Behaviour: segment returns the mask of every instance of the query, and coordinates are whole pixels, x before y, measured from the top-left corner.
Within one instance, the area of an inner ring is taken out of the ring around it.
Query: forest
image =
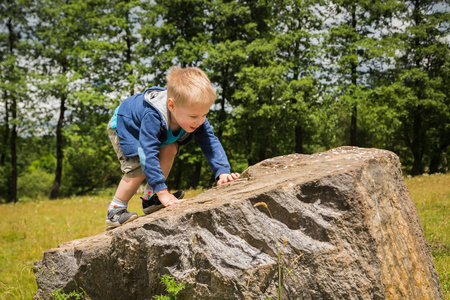
[[[218,97],[207,117],[229,157],[233,172],[241,172],[247,167],[267,158],[293,153],[311,154],[344,145],[381,148],[395,152],[401,159],[404,175],[448,172],[450,155],[450,2],[446,0],[209,0],[3,0],[0,4],[0,203],[39,198],[56,198],[91,193],[117,185],[122,175],[116,156],[108,138],[106,126],[115,108],[126,98],[151,86],[165,86],[165,73],[173,64],[182,67],[197,66],[209,75]],[[197,143],[193,141],[181,149],[167,182],[170,189],[208,187],[214,184],[208,165]]]

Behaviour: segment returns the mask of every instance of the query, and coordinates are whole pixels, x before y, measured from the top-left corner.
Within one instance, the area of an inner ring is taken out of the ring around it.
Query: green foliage
[[[27,17],[30,12],[30,1],[26,0],[9,0],[0,2],[0,96],[1,101],[0,116],[0,129],[0,166],[3,170],[3,174],[7,174],[6,192],[1,186],[5,184],[0,184],[0,192],[5,192],[0,195],[0,199],[5,198],[7,202],[17,202],[18,154],[17,143],[18,145],[18,135],[23,125],[27,123],[25,116],[26,112],[25,107],[31,102],[27,94],[28,89],[27,82],[27,76],[28,66],[24,65],[24,61],[30,58],[27,39],[22,37],[27,36],[29,30]]]
[[[149,21],[142,23],[141,32],[143,36],[142,44],[139,47],[141,57],[152,57],[151,68],[144,71],[153,74],[155,85],[164,85],[166,72],[174,64],[184,67],[191,66],[198,66],[203,59],[206,49],[208,34],[205,29],[206,14],[209,10],[209,1],[201,0],[188,1],[164,0],[165,1],[158,0],[151,3],[143,16]]]
[[[329,27],[329,33],[325,37],[325,56],[331,61],[327,68],[327,73],[331,75],[330,79],[335,80],[335,83],[331,83],[329,93],[334,96],[340,107],[340,122],[344,122],[346,131],[341,138],[350,137],[345,143],[353,145],[363,146],[371,125],[377,123],[377,119],[370,119],[372,115],[363,113],[366,108],[373,109],[369,100],[370,91],[373,87],[374,70],[379,70],[379,66],[388,66],[392,64],[394,52],[392,48],[399,44],[398,39],[391,34],[394,29],[392,15],[395,10],[399,10],[402,5],[401,1],[369,1],[365,0],[357,1],[335,0],[332,4],[329,14],[340,14],[342,18],[332,18]],[[376,34],[373,32],[376,27]]]
[[[448,89],[450,48],[444,38],[450,33],[447,25],[450,14],[448,10],[436,10],[435,7],[441,5],[445,6],[444,1],[417,1],[409,4],[401,18],[409,24],[398,36],[402,50],[396,58],[396,69],[389,83],[383,83],[383,88],[389,88],[389,92],[385,96],[389,97],[386,106],[396,114],[390,120],[400,125],[395,135],[410,152],[403,155],[411,157],[412,163],[410,174],[417,175],[424,172],[426,164],[430,173],[449,170],[445,160],[449,158],[445,154],[450,145],[449,135],[450,103]]]
[[[18,178],[18,196],[21,201],[26,201],[36,199],[45,199],[49,197],[54,177],[51,173],[47,173],[47,172],[41,169],[35,169],[27,172]]]
[[[79,292],[73,291],[68,294],[65,294],[62,290],[58,290],[52,293],[53,299],[54,300],[62,300],[75,299],[77,300],[82,299],[83,295],[83,294]]]
[[[42,156],[37,160],[32,161],[29,168],[28,169],[29,172],[33,172],[39,170],[46,171],[44,172],[50,173],[54,170],[56,163],[56,159],[52,153],[47,153],[46,155]]]
[[[66,146],[64,154],[65,158],[63,177],[63,183],[61,187],[61,193],[66,196],[83,194],[115,184],[119,181],[122,175],[116,155],[111,145],[106,129],[109,118],[109,110],[101,106],[88,103],[78,105],[77,110],[77,118],[73,120],[71,126],[66,126],[65,136]]]
[[[164,274],[160,279],[165,288],[168,293],[168,295],[161,295],[155,296],[151,299],[160,300],[175,300],[177,299],[177,295],[185,288],[185,284],[177,284],[174,277],[170,275]]]
[[[164,86],[166,72],[172,65],[201,67],[210,77],[218,97],[207,118],[223,145],[235,172],[266,158],[295,152],[312,153],[347,144],[388,149],[398,153],[406,172],[416,175],[423,172],[447,172],[450,159],[450,102],[449,98],[450,52],[448,45],[448,2],[439,0],[402,1],[332,0],[209,1],[88,0],[84,1],[37,0],[9,0],[1,2],[0,43],[0,175],[0,201],[13,201],[17,178],[37,168],[53,174],[61,195],[80,194],[117,183],[121,175],[105,130],[113,109],[125,98],[152,85]],[[201,152],[194,142],[185,147],[175,161],[169,182],[173,189],[212,185],[211,174]],[[45,161],[49,152],[56,160]]]

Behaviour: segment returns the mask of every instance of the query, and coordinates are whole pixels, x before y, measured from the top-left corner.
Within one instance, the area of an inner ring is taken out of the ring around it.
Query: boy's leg
[[[165,178],[167,179],[173,165],[174,159],[178,152],[179,147],[177,143],[172,143],[164,147],[160,148],[160,152],[158,156],[160,164],[161,169],[163,172]],[[145,187],[144,192],[144,200],[149,200],[150,198],[153,194],[153,189],[148,183]]]
[[[141,174],[140,176],[134,177],[127,177],[127,175],[124,175],[121,180],[116,191],[115,196],[117,198],[125,202],[127,202],[131,199],[138,189],[145,177],[145,174]]]
[[[171,169],[173,165],[174,159],[176,155],[178,152],[178,146],[174,143],[172,143],[164,147],[160,148],[160,152],[158,157],[159,159],[161,170],[162,170],[165,177],[167,179]],[[150,200],[151,196],[153,196],[153,187],[152,187],[147,183],[144,189],[144,190],[143,200]]]
[[[167,179],[173,165],[174,159],[178,152],[179,147],[177,143],[172,143],[160,149],[159,157],[160,165],[166,179]]]
[[[120,226],[137,218],[139,216],[135,213],[131,213],[127,211],[129,201],[136,192],[139,186],[142,182],[146,175],[143,174],[135,177],[129,177],[126,175],[124,175],[120,182],[113,199],[110,203],[108,209],[107,214],[107,218],[106,222],[108,226],[112,227],[116,227]]]
[[[108,130],[109,136],[117,156],[121,165],[121,169],[125,174],[121,180],[112,201],[110,202],[107,213],[107,218],[106,222],[108,226],[113,227],[120,226],[137,218],[138,217],[137,213],[131,213],[127,211],[128,202],[136,192],[145,177],[145,176],[141,167],[139,157],[125,157],[120,147],[119,139],[115,132],[115,129],[112,129],[108,123]]]

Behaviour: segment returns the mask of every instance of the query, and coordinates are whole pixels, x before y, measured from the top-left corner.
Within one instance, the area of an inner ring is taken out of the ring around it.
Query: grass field
[[[423,229],[428,242],[431,247],[434,260],[440,280],[441,288],[443,292],[445,300],[450,300],[450,174],[437,174],[439,175],[419,176],[412,178],[406,178],[406,183],[410,191],[417,208]]]
[[[0,300],[7,299],[31,299],[37,289],[32,268],[34,262],[42,259],[43,252],[64,242],[97,234],[105,230],[105,223],[106,207],[112,195],[103,196],[87,196],[70,198],[53,201],[45,200],[24,203],[0,205],[2,216],[0,220]],[[450,201],[450,174],[429,176],[421,176],[405,179],[415,202],[428,241],[432,249],[436,267],[438,271],[445,300],[450,300],[450,221],[449,217]],[[130,211],[142,212],[139,196],[135,196],[130,203]],[[191,197],[202,191],[189,191],[186,196]]]

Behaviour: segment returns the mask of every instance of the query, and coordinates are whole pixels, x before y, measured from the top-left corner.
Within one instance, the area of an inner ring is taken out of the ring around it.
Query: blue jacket
[[[142,168],[144,171],[148,184],[153,187],[155,192],[167,188],[164,175],[160,167],[158,156],[160,147],[168,139],[169,121],[169,117],[170,113],[167,107],[167,93],[164,88],[156,87],[152,87],[139,94],[134,95],[124,100],[117,111],[117,118],[116,133],[119,138],[120,145],[125,157],[139,156]],[[220,142],[213,132],[207,119],[203,124],[192,133],[186,133],[177,140],[182,145],[187,144],[195,136],[207,160],[212,172],[217,179],[220,174],[225,173],[230,173],[230,166],[223,148]]]

